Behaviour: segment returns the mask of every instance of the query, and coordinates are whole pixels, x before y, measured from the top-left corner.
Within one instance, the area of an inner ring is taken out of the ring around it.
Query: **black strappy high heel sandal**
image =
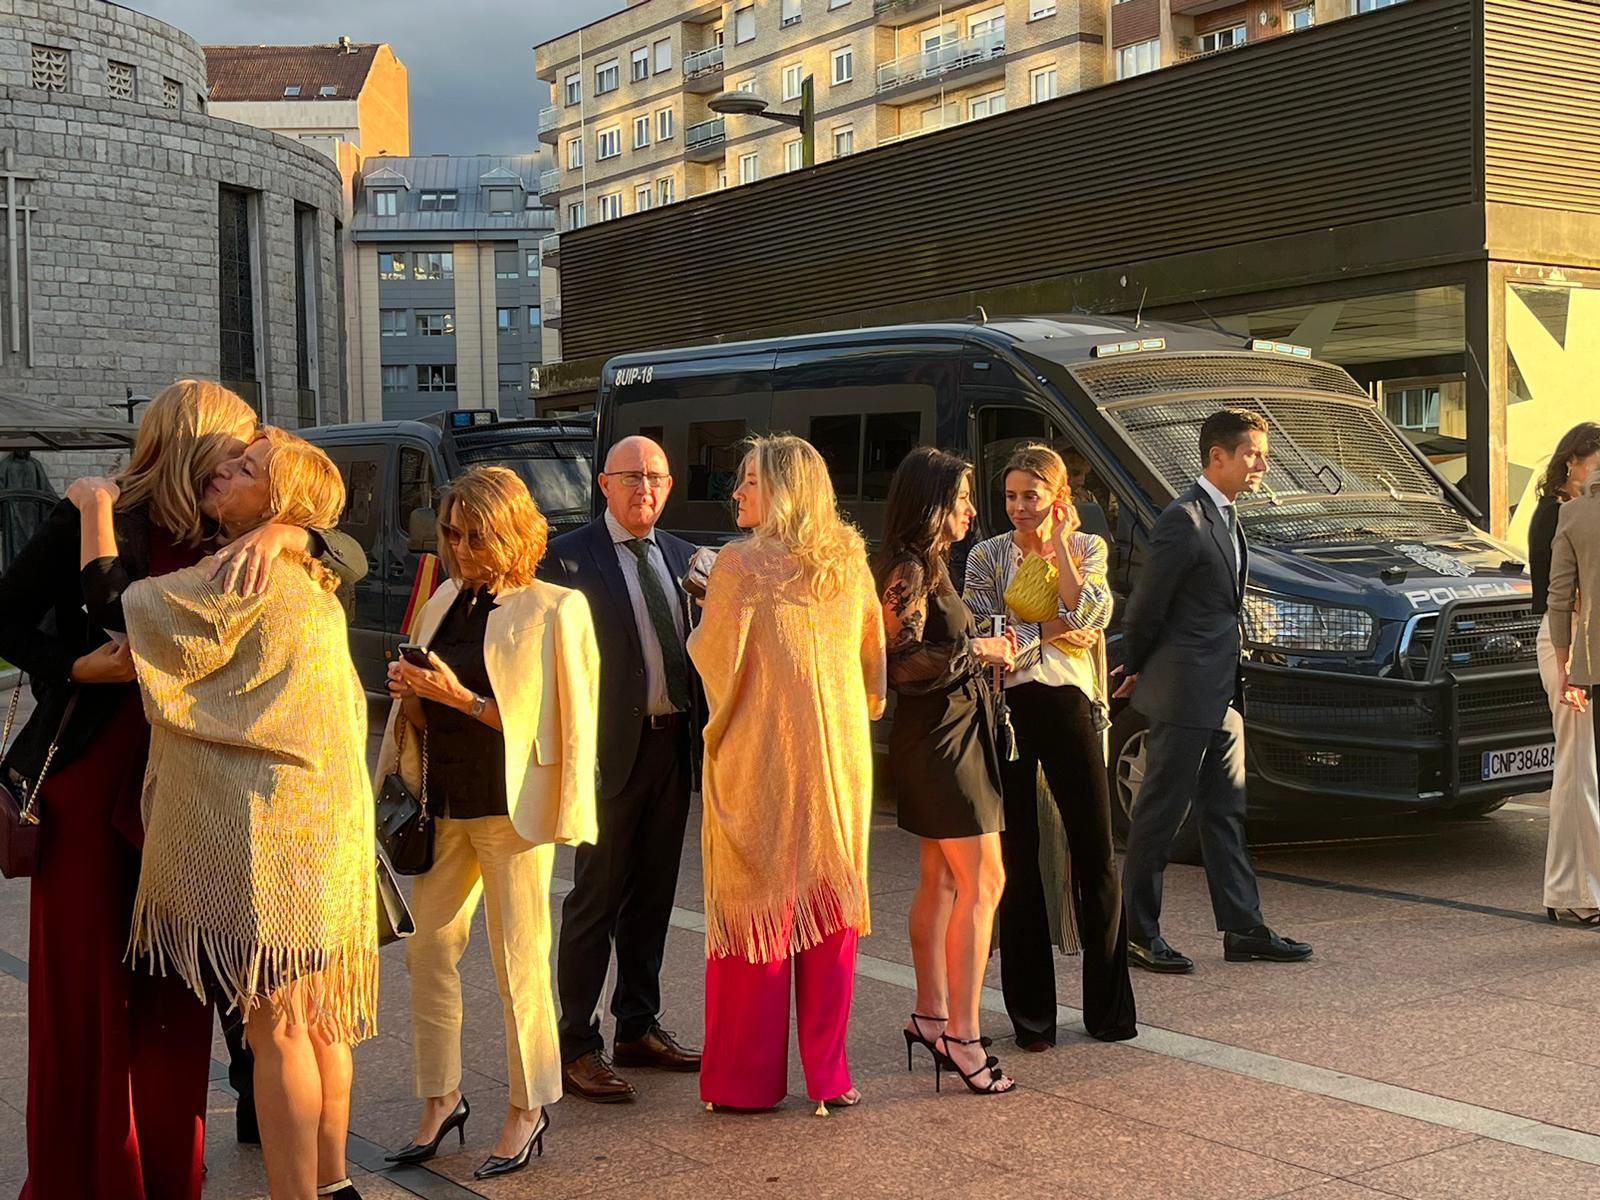
[[[982,1095],[995,1095],[1007,1093],[1015,1089],[1015,1081],[1006,1076],[1000,1067],[998,1057],[987,1055],[984,1063],[970,1073],[965,1072],[948,1052],[949,1045],[983,1046],[983,1038],[956,1039],[942,1033],[937,1040],[945,1044],[946,1050],[935,1049],[934,1056],[936,1075],[936,1092],[941,1091],[941,1075],[944,1070],[951,1070],[960,1077],[970,1092]],[[981,1085],[975,1081],[987,1071],[988,1082]]]
[[[1600,912],[1584,915],[1570,908],[1559,909],[1548,907],[1546,909],[1547,919],[1552,923],[1562,923],[1564,916],[1570,918],[1579,925],[1591,927],[1600,926]]]
[[[938,1034],[932,1040],[921,1035],[920,1026],[922,1022],[946,1022],[949,1018],[913,1013],[910,1018],[917,1031],[903,1028],[902,1032],[906,1045],[908,1073],[913,1070],[912,1050],[915,1045],[921,1045],[927,1049],[936,1060],[939,1053],[935,1045]]]

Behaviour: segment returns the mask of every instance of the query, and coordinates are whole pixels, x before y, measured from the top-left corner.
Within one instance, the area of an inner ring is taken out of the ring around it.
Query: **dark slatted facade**
[[[1151,305],[1209,293],[1224,272],[1237,290],[1283,284],[1296,270],[1374,271],[1483,253],[1479,138],[1481,5],[1521,10],[1505,0],[1415,0],[1392,9],[1178,66],[789,175],[562,235],[563,356],[569,363],[622,352],[752,335],[970,312],[977,302],[1011,311],[1136,307],[1141,297],[1135,267],[1204,254],[1204,263],[1145,284]],[[1513,128],[1517,109],[1510,99],[1492,110],[1491,130]],[[1374,231],[1387,230],[1395,248],[1387,263],[1374,263]],[[1106,299],[1106,281],[1121,279],[1129,294]]]

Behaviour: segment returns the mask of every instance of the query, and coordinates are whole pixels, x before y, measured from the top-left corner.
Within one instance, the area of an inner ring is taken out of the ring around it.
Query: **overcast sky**
[[[204,43],[326,43],[346,35],[359,42],[389,42],[408,70],[412,153],[507,154],[537,152],[536,113],[547,101],[546,87],[533,76],[533,46],[622,7],[621,0],[355,0],[333,5],[324,0],[123,0],[125,4],[175,25]]]

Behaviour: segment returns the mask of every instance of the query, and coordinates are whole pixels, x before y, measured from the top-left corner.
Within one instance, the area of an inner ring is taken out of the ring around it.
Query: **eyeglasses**
[[[454,546],[465,540],[472,551],[481,551],[487,546],[487,537],[480,531],[468,532],[446,522],[440,522],[439,530],[443,537]]]
[[[664,488],[671,483],[671,475],[633,471],[607,472],[607,477],[618,482],[627,488],[636,489],[643,484],[657,490]]]

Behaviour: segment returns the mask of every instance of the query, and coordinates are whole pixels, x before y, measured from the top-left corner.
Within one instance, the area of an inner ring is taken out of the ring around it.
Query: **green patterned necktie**
[[[671,604],[662,586],[658,575],[649,563],[650,541],[643,539],[633,539],[624,543],[634,555],[638,564],[638,580],[661,651],[665,672],[668,696],[675,709],[686,712],[691,708],[687,655],[671,610]]]

